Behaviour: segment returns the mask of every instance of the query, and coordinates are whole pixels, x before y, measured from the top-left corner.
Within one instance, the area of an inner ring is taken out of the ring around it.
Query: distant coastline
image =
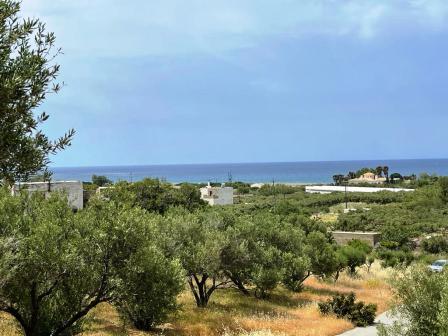
[[[397,172],[408,175],[424,173],[442,175],[448,175],[448,159],[415,159],[413,160],[374,160],[340,161],[290,162],[244,163],[194,164],[164,165],[120,166],[82,167],[55,167],[51,168],[54,173],[53,180],[73,180],[90,181],[92,174],[104,175],[114,181],[124,180],[131,181],[136,181],[147,177],[164,179],[172,183],[187,182],[214,182],[241,181],[249,183],[283,183],[299,185],[318,183],[327,183],[332,182],[332,175],[339,173],[344,173],[365,167],[374,167],[380,165],[388,165],[391,173]]]

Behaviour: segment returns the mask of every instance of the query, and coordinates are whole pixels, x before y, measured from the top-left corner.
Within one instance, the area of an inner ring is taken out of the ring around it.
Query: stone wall
[[[353,232],[337,231],[333,231],[331,232],[335,240],[338,244],[343,245],[347,244],[349,241],[354,240],[358,240],[363,241],[367,243],[372,247],[376,247],[380,240],[381,236],[381,234],[377,232]]]

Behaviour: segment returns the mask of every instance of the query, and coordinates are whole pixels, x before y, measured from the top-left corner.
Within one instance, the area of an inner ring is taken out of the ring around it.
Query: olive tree
[[[172,301],[181,286],[170,279],[178,279],[179,270],[174,261],[154,252],[155,247],[153,231],[147,212],[137,209],[119,208],[110,202],[93,201],[88,208],[75,214],[70,208],[65,198],[55,194],[48,199],[37,193],[30,195],[26,193],[16,197],[11,196],[6,190],[0,190],[0,310],[13,316],[23,330],[25,336],[58,335],[73,334],[81,329],[83,320],[87,313],[101,302],[112,302],[121,307],[136,305],[127,295],[133,288],[133,294],[140,301],[159,295],[160,300]],[[123,270],[137,270],[135,275],[126,274]],[[165,284],[174,290],[159,290]],[[160,282],[156,285],[151,284],[151,279]]]
[[[91,178],[92,184],[101,187],[113,184],[113,183],[110,179],[103,175],[99,175],[93,174]]]
[[[448,336],[448,294],[448,276],[446,272],[433,274],[426,267],[420,266],[415,266],[405,271],[397,273],[393,282],[393,286],[396,300],[396,306],[393,312],[398,319],[392,326],[384,327],[380,327],[379,335],[384,336]]]
[[[148,246],[133,255],[120,270],[120,276],[121,282],[115,298],[115,303],[122,316],[131,321],[134,326],[138,329],[147,331],[152,329],[158,324],[164,321],[170,313],[177,309],[176,297],[184,289],[184,274],[178,261],[174,261],[167,259],[161,251],[153,246]]]
[[[440,190],[440,198],[444,204],[447,204],[448,202],[448,176],[443,176],[438,178],[438,183]]]
[[[31,175],[46,169],[49,162],[49,156],[63,149],[70,144],[75,131],[71,130],[55,141],[49,139],[41,130],[41,125],[48,120],[49,115],[44,112],[38,113],[38,109],[49,93],[56,92],[60,89],[60,85],[54,82],[59,72],[59,66],[54,60],[61,51],[55,48],[55,37],[53,33],[46,31],[45,24],[37,19],[19,19],[20,1],[10,0],[0,0],[0,147],[1,151],[0,160],[0,182],[10,185],[19,180],[26,179]]]
[[[227,277],[231,280],[235,287],[245,295],[250,295],[250,293],[246,286],[251,282],[251,276],[255,264],[253,258],[250,241],[253,236],[253,222],[246,216],[236,216],[233,214],[227,214],[231,217],[230,224],[226,228],[227,243],[224,247],[221,254],[221,260],[223,271]]]
[[[329,238],[321,232],[317,231],[314,231],[309,233],[306,239],[306,252],[310,260],[310,267],[307,273],[308,277],[312,274],[317,276],[322,277],[330,276],[338,270],[338,262],[335,245],[329,242]]]
[[[281,282],[292,290],[297,291],[301,289],[303,282],[307,277],[307,271],[310,265],[310,261],[305,251],[305,234],[301,228],[285,221],[280,217],[267,212],[254,215],[249,218],[245,221],[241,222],[244,226],[247,249],[249,257],[245,267],[246,273],[245,281],[251,283],[256,286],[256,295],[263,298]]]
[[[105,191],[104,195],[108,198],[118,203],[125,203],[131,206],[136,206],[153,213],[165,214],[170,208],[177,207],[182,207],[191,211],[204,207],[206,203],[200,199],[200,194],[199,189],[192,185],[184,184],[178,188],[174,188],[171,184],[158,179],[145,178],[144,180],[132,183],[123,181],[115,184],[113,188]]]
[[[362,241],[358,240],[351,240],[348,244],[340,247],[337,251],[339,256],[339,260],[345,260],[345,264],[351,276],[356,274],[356,268],[366,264],[368,254],[372,251],[372,248],[366,243]]]
[[[164,220],[163,231],[165,250],[180,260],[186,274],[188,284],[198,307],[206,307],[212,295],[217,289],[225,287],[229,282],[223,271],[221,255],[226,244],[226,237],[224,230],[222,218],[215,212],[209,211],[202,213],[189,213],[183,209],[179,209],[168,213]]]

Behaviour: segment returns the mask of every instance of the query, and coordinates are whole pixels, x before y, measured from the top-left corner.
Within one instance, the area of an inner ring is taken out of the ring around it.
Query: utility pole
[[[347,192],[347,188],[348,182],[349,181],[345,180],[345,208],[348,209],[348,205]]]

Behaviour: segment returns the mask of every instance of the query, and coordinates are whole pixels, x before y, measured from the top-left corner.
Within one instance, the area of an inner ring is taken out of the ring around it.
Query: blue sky
[[[41,18],[56,35],[64,53],[58,60],[62,67],[60,78],[66,85],[58,95],[51,95],[42,108],[52,116],[44,128],[51,137],[56,137],[72,126],[77,132],[72,147],[52,158],[55,166],[68,166],[185,163],[244,162],[420,158],[448,158],[448,1],[444,0],[92,0],[23,0],[23,15]]]

